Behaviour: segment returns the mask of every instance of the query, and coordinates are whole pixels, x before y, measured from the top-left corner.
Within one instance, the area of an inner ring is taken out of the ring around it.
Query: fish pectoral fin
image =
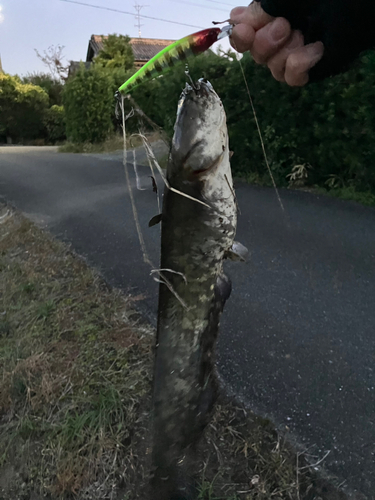
[[[149,221],[149,227],[151,227],[155,226],[161,222],[162,220],[162,214],[159,214],[155,216]]]
[[[235,241],[232,246],[225,254],[225,258],[226,258],[233,261],[242,262],[246,262],[249,254],[249,250],[243,245],[240,243]]]

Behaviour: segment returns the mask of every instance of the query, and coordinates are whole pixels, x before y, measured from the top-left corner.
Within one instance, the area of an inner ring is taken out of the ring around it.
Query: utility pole
[[[147,5],[139,5],[138,0],[135,0],[135,4],[134,7],[136,11],[136,16],[137,24],[134,26],[138,28],[138,35],[140,39],[141,37],[141,29],[143,25],[142,23],[141,25],[141,10],[145,7],[147,7]]]

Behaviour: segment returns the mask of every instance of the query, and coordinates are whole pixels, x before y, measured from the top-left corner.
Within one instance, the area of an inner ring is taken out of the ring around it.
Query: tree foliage
[[[46,128],[47,136],[50,142],[55,142],[64,140],[66,138],[65,127],[66,129],[65,111],[63,106],[53,105],[51,108],[47,109],[44,118],[44,123]]]
[[[132,69],[134,64],[134,57],[129,37],[115,34],[111,34],[107,38],[103,40],[103,48],[94,60],[95,64],[109,69],[120,68],[127,70]]]
[[[291,88],[274,81],[267,69],[255,64],[247,54],[241,61],[251,92],[272,172],[278,185],[285,186],[290,185],[323,186],[330,189],[342,189],[375,192],[375,110],[372,104],[375,100],[375,88],[373,84],[375,69],[375,52],[363,55],[361,62],[347,73],[301,89]],[[252,182],[271,185],[270,176],[265,164],[259,136],[240,66],[235,56],[230,52],[223,56],[209,52],[189,61],[190,74],[194,80],[204,77],[211,81],[223,101],[227,115],[231,149],[235,152],[232,163],[235,173],[244,176]],[[67,119],[70,138],[79,142],[101,140],[112,128],[114,104],[113,93],[127,78],[133,69],[126,72],[126,64],[117,64],[115,51],[107,52],[102,64],[97,60],[94,68],[86,73],[82,72],[67,87]],[[172,69],[166,74],[135,89],[132,96],[150,118],[172,135],[179,95],[186,82],[185,66],[181,64]],[[108,40],[108,46],[115,47],[119,41],[114,34]],[[138,127],[137,119],[128,123],[130,129]],[[73,101],[69,95],[73,93],[77,94]]]
[[[0,74],[0,135],[4,138],[10,137],[14,141],[25,139],[32,139],[42,137],[44,128],[44,116],[45,112],[48,107],[48,95],[41,87],[28,83],[22,83],[18,77],[5,74]]]
[[[358,65],[346,73],[303,88],[291,88],[274,81],[267,69],[255,64],[248,55],[242,59],[242,63],[251,92],[259,123],[262,131],[271,168],[278,185],[285,186],[291,183],[290,174],[295,166],[305,165],[302,177],[304,185],[317,185],[329,188],[353,188],[363,191],[375,191],[375,123],[375,87],[373,83],[375,71],[375,53],[371,52],[364,55]],[[231,148],[234,152],[232,163],[235,173],[247,177],[250,181],[265,184],[272,184],[266,167],[259,136],[239,63],[230,53],[224,58],[211,52],[188,62],[192,78],[206,77],[210,80],[223,101],[227,115]],[[135,99],[151,118],[172,134],[176,114],[177,100],[186,80],[183,66],[179,66],[166,75],[138,88],[134,92]]]
[[[104,69],[95,66],[86,71],[83,65],[74,78],[69,79],[65,85],[63,99],[66,116],[66,129],[68,139],[75,143],[92,142],[99,142],[104,140],[113,129],[113,124],[111,118],[114,105],[113,79],[110,73]]]
[[[47,93],[49,97],[49,105],[52,106],[56,105],[61,107],[62,103],[63,84],[60,80],[53,77],[49,74],[45,73],[33,73],[23,78],[23,83],[31,83],[40,87],[44,89]]]

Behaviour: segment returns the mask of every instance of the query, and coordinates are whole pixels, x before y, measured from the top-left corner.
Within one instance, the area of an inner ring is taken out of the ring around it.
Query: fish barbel
[[[230,165],[230,154],[225,111],[220,99],[209,82],[201,80],[193,86],[187,85],[180,99],[167,174],[169,185],[189,197],[183,196],[166,188],[163,201],[161,255],[161,268],[171,287],[160,284],[156,356],[154,379],[154,437],[153,460],[157,478],[169,478],[162,486],[163,490],[156,498],[166,499],[173,496],[181,486],[178,477],[183,466],[186,450],[197,440],[208,420],[208,416],[217,395],[213,364],[214,346],[218,331],[220,315],[231,290],[230,282],[223,273],[223,258],[232,246],[236,230],[237,212]],[[181,490],[177,498],[185,498]]]

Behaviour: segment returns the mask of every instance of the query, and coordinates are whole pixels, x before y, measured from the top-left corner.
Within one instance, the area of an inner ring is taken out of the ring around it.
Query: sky
[[[89,41],[92,34],[106,34],[115,33],[138,37],[137,19],[135,19],[135,0],[78,0],[84,3],[130,12],[134,14],[128,15],[65,2],[61,0],[0,0],[0,55],[4,72],[11,74],[26,75],[30,73],[48,71],[37,57],[34,48],[41,53],[49,47],[60,45],[65,46],[63,54],[66,60],[85,60]],[[207,28],[211,26],[212,21],[223,21],[228,18],[231,8],[242,3],[234,0],[138,0],[138,5],[145,5],[141,11],[143,15],[191,25],[185,26],[149,19],[142,19],[142,37],[149,38],[179,39],[202,28]],[[222,43],[224,49],[229,45]]]

